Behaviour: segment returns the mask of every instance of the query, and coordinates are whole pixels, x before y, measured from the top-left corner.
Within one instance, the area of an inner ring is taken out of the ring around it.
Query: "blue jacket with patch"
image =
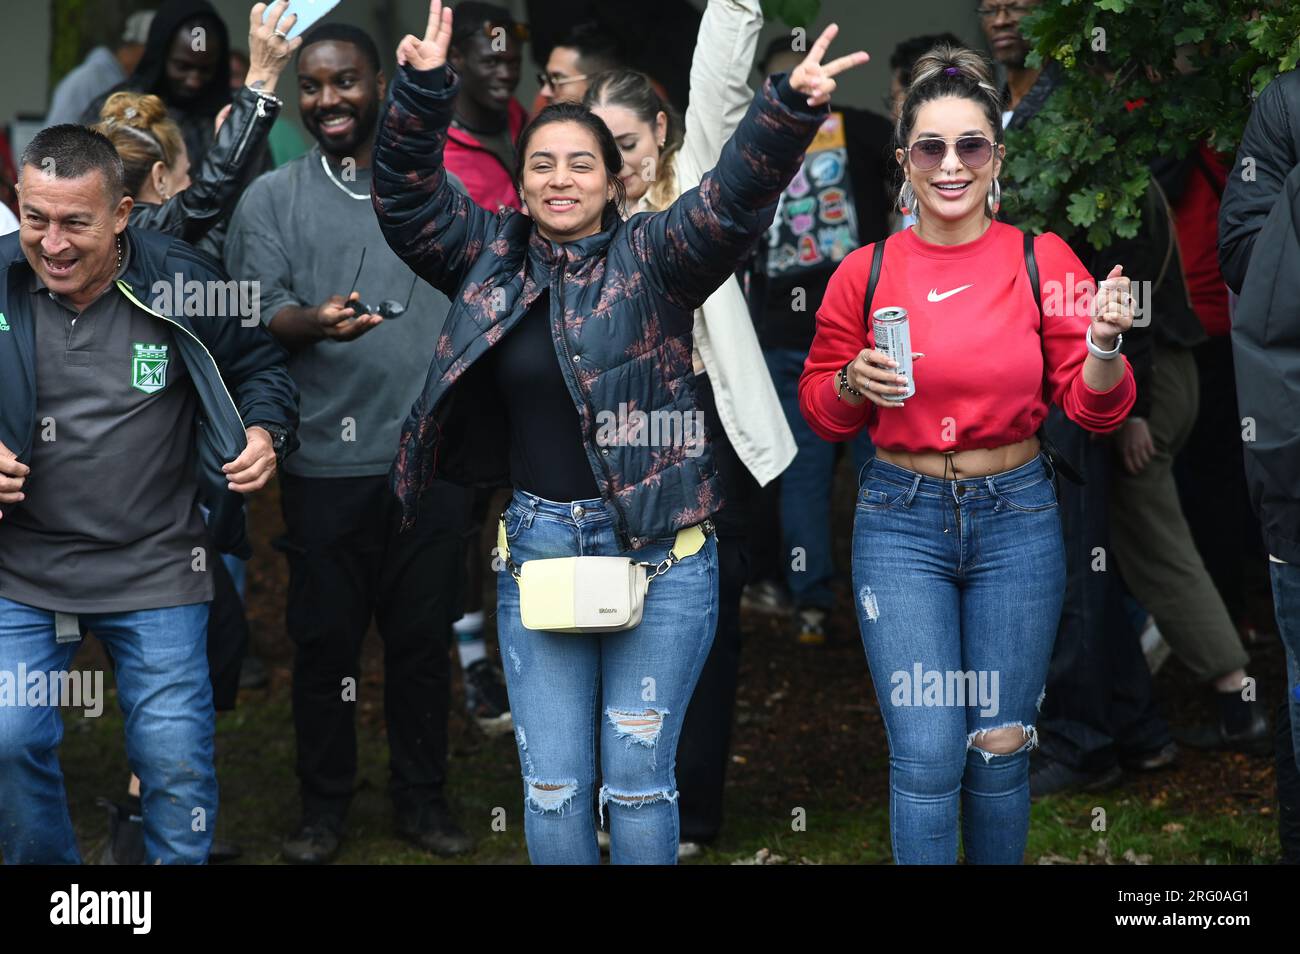
[[[286,353],[260,322],[247,327],[238,317],[163,315],[149,307],[156,283],[196,282],[229,282],[229,278],[216,260],[174,237],[128,226],[124,233],[130,251],[127,269],[117,283],[136,305],[173,325],[178,353],[189,371],[199,399],[198,448],[198,479],[202,504],[210,509],[209,531],[217,548],[246,558],[248,554],[242,495],[228,490],[223,465],[234,460],[247,446],[245,428],[257,424],[275,424],[290,432],[285,454],[297,448],[298,390],[286,368]],[[6,321],[0,327],[0,440],[24,462],[28,461],[37,434],[35,329],[28,282],[33,272],[20,246],[18,232],[0,238],[0,313]]]

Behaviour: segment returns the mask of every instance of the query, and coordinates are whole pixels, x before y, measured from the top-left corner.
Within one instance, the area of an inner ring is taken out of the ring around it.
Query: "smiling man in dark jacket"
[[[207,858],[218,805],[212,755],[213,709],[205,649],[211,583],[200,501],[210,508],[213,545],[234,552],[246,549],[240,496],[263,487],[296,439],[297,391],[285,368],[283,351],[256,321],[214,315],[214,292],[230,287],[218,264],[177,240],[127,226],[132,200],[123,194],[122,165],[107,138],[82,126],[60,125],[41,131],[24,152],[19,180],[21,236],[0,240],[0,540],[0,672],[50,678],[67,670],[84,627],[93,630],[113,656],[131,766],[141,779],[146,852],[149,862],[202,863]],[[57,755],[63,725],[51,704],[0,706],[0,849],[9,863],[78,862]]]

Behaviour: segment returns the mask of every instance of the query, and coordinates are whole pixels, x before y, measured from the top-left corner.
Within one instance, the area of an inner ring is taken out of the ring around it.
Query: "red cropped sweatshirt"
[[[875,342],[864,322],[863,305],[874,248],[870,244],[847,255],[832,277],[818,313],[815,337],[798,387],[802,412],[814,431],[829,441],[847,441],[867,425],[875,445],[891,450],[917,452],[992,448],[1018,442],[1034,434],[1046,416],[1049,400],[1058,404],[1069,418],[1090,431],[1107,432],[1119,426],[1133,405],[1137,388],[1126,358],[1122,381],[1104,393],[1087,387],[1081,370],[1088,353],[1085,340],[1095,282],[1064,240],[1049,232],[1034,239],[1044,310],[1041,337],[1039,314],[1024,261],[1022,232],[1009,225],[995,221],[978,240],[955,246],[932,245],[918,238],[911,228],[890,236],[871,311],[895,305],[907,309],[913,350],[926,356],[913,364],[916,393],[899,408],[881,408],[868,401],[857,408],[836,397],[834,378],[841,367]]]

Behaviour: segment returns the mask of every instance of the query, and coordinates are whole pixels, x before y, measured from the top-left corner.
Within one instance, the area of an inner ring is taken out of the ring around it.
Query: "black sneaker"
[[[790,601],[783,586],[778,583],[770,581],[762,581],[745,586],[742,592],[741,606],[745,611],[774,615],[788,615],[792,609]]]
[[[130,798],[128,804],[119,804],[101,796],[95,802],[109,813],[109,831],[108,840],[101,854],[99,864],[104,865],[144,865],[145,855],[142,816],[138,798]]]
[[[1179,751],[1176,743],[1171,741],[1156,749],[1121,753],[1119,760],[1124,769],[1137,772],[1148,772],[1157,771],[1173,765],[1177,760]]]
[[[420,848],[440,856],[447,857],[465,854],[474,848],[473,840],[455,821],[445,799],[437,798],[414,809],[399,810],[397,814],[397,832],[400,837]]]
[[[269,682],[269,671],[266,665],[258,656],[246,655],[242,661],[239,679],[239,689],[260,689],[266,687]]]
[[[489,736],[503,735],[512,732],[513,726],[507,690],[501,669],[488,659],[484,658],[472,663],[465,672],[465,689],[467,710],[482,730]]]
[[[323,818],[304,819],[298,831],[288,838],[282,846],[282,855],[286,861],[294,864],[315,865],[327,864],[336,857],[340,847],[341,837],[341,825]]]
[[[1196,749],[1216,751],[1231,751],[1254,755],[1267,755],[1273,752],[1273,737],[1266,717],[1258,706],[1254,706],[1250,723],[1243,731],[1230,732],[1221,720],[1211,725],[1202,725],[1173,729],[1172,733],[1178,742]]]
[[[1046,756],[1036,753],[1031,759],[1029,784],[1031,799],[1066,791],[1092,792],[1112,787],[1120,781],[1122,773],[1118,765],[1113,765],[1104,770],[1093,772],[1079,770]]]

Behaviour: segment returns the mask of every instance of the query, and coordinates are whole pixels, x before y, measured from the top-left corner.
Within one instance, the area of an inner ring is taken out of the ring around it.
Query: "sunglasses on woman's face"
[[[955,143],[958,159],[966,166],[973,169],[979,168],[988,163],[992,157],[994,144],[984,136],[963,136],[956,139],[928,138],[919,139],[909,147],[910,160],[915,169],[925,171],[938,167],[946,156],[948,144]]]
[[[413,290],[418,277],[414,274],[405,305],[394,299],[385,299],[377,306],[365,304],[361,299],[356,303],[355,308],[359,309],[358,314],[376,314],[387,320],[398,318],[408,309],[413,295]],[[364,264],[366,249],[363,247],[361,258],[351,290],[344,300],[348,301],[355,290]]]

